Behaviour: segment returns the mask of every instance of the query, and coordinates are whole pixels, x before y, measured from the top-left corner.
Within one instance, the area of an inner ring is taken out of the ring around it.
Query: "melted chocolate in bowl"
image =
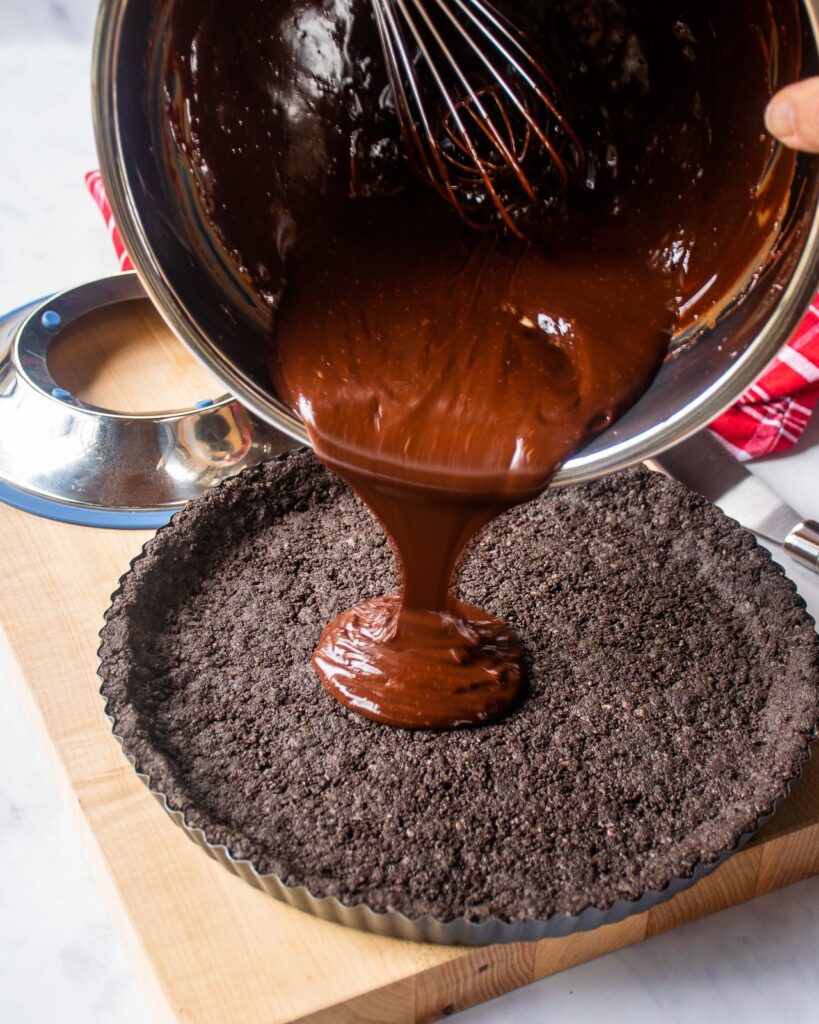
[[[523,677],[519,645],[503,623],[450,597],[450,582],[464,545],[494,516],[539,494],[564,460],[624,411],[647,389],[677,330],[710,322],[754,280],[779,233],[794,169],[793,156],[778,153],[761,125],[779,40],[798,31],[797,2],[760,0],[682,1],[672,11],[652,0],[605,0],[508,3],[509,12],[541,52],[570,106],[572,123],[586,150],[585,180],[543,208],[521,210],[531,241],[469,229],[433,191],[413,179],[403,151],[368,0],[295,3],[247,0],[229,5],[174,0],[172,57],[168,67],[169,113],[215,233],[258,294],[278,310],[269,364],[278,393],[302,416],[318,457],[356,489],[392,538],[403,579],[401,593],[354,607],[328,625],[313,659],[330,694],[371,718],[401,726],[443,728],[488,721],[502,715],[519,696]]]

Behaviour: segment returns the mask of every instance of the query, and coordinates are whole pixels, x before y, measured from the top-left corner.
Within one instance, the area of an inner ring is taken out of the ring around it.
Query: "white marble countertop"
[[[61,803],[7,679],[0,677],[0,1018],[10,1024],[36,1024],[57,1019],[66,1024],[145,1024],[153,1018],[81,852],[78,836]],[[1,0],[0,17],[0,313],[41,295],[117,270],[98,212],[84,191],[83,173],[96,165],[90,115],[90,39],[97,0]],[[644,1021],[692,1022],[716,1020],[814,1022],[819,1004],[819,879],[814,879],[567,972],[459,1015],[464,1024],[559,1021],[635,1024]],[[815,422],[796,453],[754,468],[804,515],[819,518],[819,422]],[[799,570],[793,573],[815,616],[819,613],[819,579]]]

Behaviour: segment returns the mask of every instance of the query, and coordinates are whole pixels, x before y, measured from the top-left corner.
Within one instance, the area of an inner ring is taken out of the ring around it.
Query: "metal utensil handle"
[[[784,542],[784,546],[791,556],[801,564],[806,566],[815,572],[819,573],[819,523],[809,520],[802,523],[793,529]]]

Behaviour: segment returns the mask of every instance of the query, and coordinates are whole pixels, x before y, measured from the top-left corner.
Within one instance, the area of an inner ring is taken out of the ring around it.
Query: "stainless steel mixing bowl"
[[[210,234],[161,112],[162,65],[167,32],[168,0],[102,0],[97,30],[93,87],[96,130],[102,172],[120,231],[145,289],[174,332],[252,411],[295,439],[308,442],[302,423],[273,393],[263,358],[272,327],[270,310],[251,294]],[[739,397],[760,374],[789,337],[812,298],[819,278],[819,161],[805,156],[800,160],[792,192],[791,209],[780,243],[781,255],[747,296],[692,344],[682,344],[664,365],[648,392],[624,417],[566,464],[554,483],[574,483],[614,471],[655,455],[703,427]],[[802,74],[819,72],[819,0],[804,0],[802,7]]]

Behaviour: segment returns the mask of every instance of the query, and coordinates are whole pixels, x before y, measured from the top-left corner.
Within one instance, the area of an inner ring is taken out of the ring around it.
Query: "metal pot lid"
[[[294,447],[296,443],[253,415],[228,394],[215,399],[204,397],[188,409],[147,413],[124,413],[91,405],[76,397],[53,377],[48,362],[50,348],[62,331],[90,312],[147,297],[135,274],[127,272],[93,282],[24,306],[0,319],[0,501],[35,514],[74,524],[114,528],[156,528],[166,523],[187,501],[232,475]]]

